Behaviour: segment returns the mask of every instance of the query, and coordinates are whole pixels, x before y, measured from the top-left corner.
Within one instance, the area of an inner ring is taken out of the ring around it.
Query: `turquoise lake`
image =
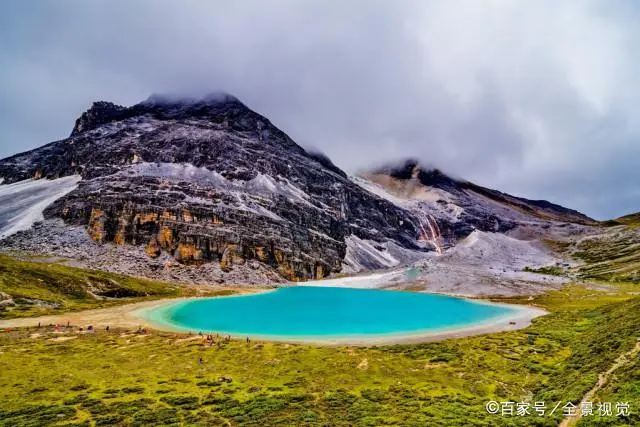
[[[482,303],[455,297],[421,293],[360,289],[298,286],[283,288],[272,291],[248,295],[213,298],[192,299],[164,305],[149,310],[142,315],[154,323],[194,332],[229,334],[239,336],[274,338],[317,338],[366,337],[394,334],[400,335],[435,332],[443,330],[463,328],[491,322],[514,313],[518,309],[502,305]]]

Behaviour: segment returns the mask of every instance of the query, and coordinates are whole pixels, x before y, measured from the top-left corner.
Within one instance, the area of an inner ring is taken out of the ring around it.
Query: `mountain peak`
[[[198,96],[178,94],[153,94],[143,101],[130,107],[126,107],[105,101],[97,101],[76,120],[71,136],[74,136],[86,131],[92,130],[104,124],[146,114],[150,114],[160,118],[178,118],[192,115],[198,117],[206,116],[217,117],[225,114],[232,110],[237,113],[251,111],[235,97],[225,92],[212,92],[202,96]]]
[[[455,185],[459,181],[449,176],[436,167],[426,165],[414,158],[406,158],[408,159],[386,164],[374,170],[370,173],[377,174],[387,175],[393,178],[401,180],[418,179],[423,185],[436,186],[450,186]]]
[[[452,177],[444,173],[440,169],[430,166],[425,166],[419,161],[413,158],[387,164],[362,175],[366,178],[384,184],[388,178],[401,182],[414,184],[419,183],[428,188],[443,190],[461,200],[465,199],[462,203],[468,206],[478,204],[478,199],[471,200],[467,198],[478,196],[482,197],[481,203],[487,199],[529,216],[545,219],[586,224],[594,224],[594,220],[579,212],[544,200],[532,200],[512,195],[478,185],[466,180]]]
[[[419,233],[417,225],[408,212],[361,189],[323,154],[305,150],[263,116],[252,110],[230,95],[215,93],[198,98],[157,94],[129,108],[98,101],[78,119],[72,137],[0,161],[0,176],[9,184],[31,178],[58,178],[77,174],[82,178],[75,189],[49,207],[43,216],[86,227],[88,237],[96,242],[133,245],[148,262],[163,266],[167,256],[184,265],[200,265],[216,261],[217,267],[206,269],[211,281],[225,280],[234,268],[254,277],[264,270],[290,280],[320,278],[341,271],[346,264],[355,270],[373,266],[396,266],[400,261],[390,255],[376,255],[385,245],[412,253],[434,249],[418,241]]]
[[[119,119],[126,112],[127,108],[110,102],[102,101],[98,101],[93,103],[91,107],[86,111],[76,120],[71,136],[73,136],[82,132],[93,129],[103,124]]]

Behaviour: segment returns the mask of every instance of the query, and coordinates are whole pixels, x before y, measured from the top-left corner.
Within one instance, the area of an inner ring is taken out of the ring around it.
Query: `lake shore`
[[[55,325],[63,326],[69,324],[75,327],[85,328],[90,325],[96,328],[114,327],[127,328],[150,327],[150,323],[135,313],[145,310],[176,302],[200,298],[206,298],[211,296],[196,297],[168,298],[138,302],[110,307],[71,312],[61,314],[0,320],[0,329],[28,327]],[[254,289],[242,288],[225,288],[225,290],[231,290],[235,292],[235,296],[260,292]]]
[[[504,305],[516,310],[506,315],[479,324],[447,329],[420,331],[405,333],[372,335],[329,337],[316,336],[302,337],[266,336],[250,335],[253,340],[324,345],[347,345],[364,346],[421,343],[492,333],[522,329],[530,325],[533,319],[549,313],[544,310],[530,306],[506,304],[474,299],[473,302],[491,305]],[[51,324],[65,325],[69,323],[75,327],[85,328],[90,325],[100,330],[107,327],[132,329],[147,328],[161,331],[181,333],[196,332],[177,327],[155,319],[150,313],[163,306],[195,299],[200,297],[189,297],[148,301],[107,308],[38,317],[0,320],[0,328],[4,329],[11,328],[43,326]],[[231,297],[254,293],[255,290],[238,289],[238,294]],[[233,338],[243,339],[247,336],[236,336],[231,334]]]

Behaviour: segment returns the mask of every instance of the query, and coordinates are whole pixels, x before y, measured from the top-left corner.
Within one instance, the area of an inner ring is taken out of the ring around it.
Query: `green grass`
[[[585,265],[580,267],[578,271],[580,278],[619,282],[626,282],[640,284],[640,229],[627,227],[612,234],[607,234],[583,240],[576,245],[572,252],[574,257],[584,261]]]
[[[627,402],[631,404],[630,417],[625,417],[624,422],[628,425],[640,425],[640,409],[637,404],[640,393],[640,358],[636,357],[633,361],[616,371],[613,377],[604,388],[599,391],[596,395],[597,399],[602,402],[612,402],[615,410],[615,404],[618,402]],[[599,417],[584,419],[581,425],[588,426],[599,426],[606,425],[607,419],[603,419]]]
[[[607,226],[626,225],[634,227],[640,227],[640,212],[621,217],[616,219],[602,222]]]
[[[633,226],[634,222],[628,219],[627,226],[619,226],[623,223],[608,224],[618,226],[613,228],[602,227],[600,233],[579,239],[555,240],[543,240],[546,245],[560,256],[569,257],[582,262],[580,266],[569,269],[568,273],[570,277],[575,277],[579,279],[602,282],[640,284],[640,227]],[[553,274],[553,270],[546,273]]]
[[[155,332],[141,336],[123,330],[88,334],[69,333],[74,339],[66,341],[54,340],[61,335],[47,328],[17,329],[0,335],[0,425],[162,425],[166,424],[268,426],[284,425],[335,426],[458,426],[556,426],[560,417],[502,417],[485,413],[484,404],[488,401],[578,400],[594,384],[598,372],[606,369],[620,353],[634,344],[640,322],[640,300],[627,285],[598,290],[574,285],[532,299],[512,298],[501,301],[531,303],[553,312],[523,330],[425,344],[372,347],[329,347],[259,342],[232,341],[208,348],[198,340],[185,340],[183,335]],[[635,387],[625,382],[621,387]]]
[[[560,400],[577,402],[596,382],[598,373],[606,371],[618,356],[633,347],[640,334],[640,299],[637,285],[631,282],[611,283],[601,281],[597,286],[573,284],[540,296],[494,299],[501,302],[531,304],[552,312],[522,330],[423,344],[370,347],[330,347],[261,342],[230,341],[208,347],[197,338],[187,341],[184,335],[156,332],[141,336],[125,329],[82,334],[72,330],[62,334],[49,327],[0,331],[0,426],[83,425],[204,425],[263,426],[297,425],[320,426],[556,426],[562,415],[538,417],[505,417],[487,414],[484,406],[487,401],[545,401],[549,406]],[[0,290],[14,297],[58,303],[57,307],[44,308],[28,304],[3,313],[5,317],[61,312],[154,298],[183,295],[194,290],[176,285],[68,267],[64,265],[19,261],[3,256],[0,260]],[[584,418],[579,425],[637,425],[640,408],[637,399],[640,382],[637,363],[624,367],[596,397],[604,401],[631,401],[633,416],[628,419]],[[106,300],[93,296],[104,292],[120,297]]]
[[[7,294],[13,302],[9,304],[0,304],[0,319],[64,313],[64,312],[105,307],[151,299],[185,296],[195,294],[195,289],[175,284],[91,270],[69,267],[62,264],[18,260],[4,255],[0,255],[0,291],[6,295],[0,294],[0,301],[9,301]]]
[[[546,266],[538,268],[526,267],[523,270],[523,271],[541,274],[550,275],[561,276],[565,276],[569,273],[566,270],[558,266],[552,265],[550,266]]]

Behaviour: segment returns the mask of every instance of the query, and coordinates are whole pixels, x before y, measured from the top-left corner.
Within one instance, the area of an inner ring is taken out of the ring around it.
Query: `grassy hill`
[[[585,264],[579,268],[579,277],[583,279],[590,279],[606,281],[626,282],[640,284],[640,227],[621,227],[608,230],[604,233],[580,240],[573,249],[572,255],[576,258],[582,260]]]
[[[194,295],[197,289],[189,287],[176,284],[138,278],[100,271],[75,268],[58,263],[19,260],[5,255],[0,255],[0,319],[35,316],[111,306],[145,300]]]
[[[605,222],[593,233],[562,240],[545,240],[546,244],[555,252],[561,256],[568,257],[581,261],[581,265],[566,271],[557,271],[564,274],[571,273],[578,279],[604,282],[640,284],[640,213]],[[553,270],[544,271],[553,274]]]
[[[616,220],[626,225],[635,226],[640,226],[640,212],[636,213],[621,217]]]

